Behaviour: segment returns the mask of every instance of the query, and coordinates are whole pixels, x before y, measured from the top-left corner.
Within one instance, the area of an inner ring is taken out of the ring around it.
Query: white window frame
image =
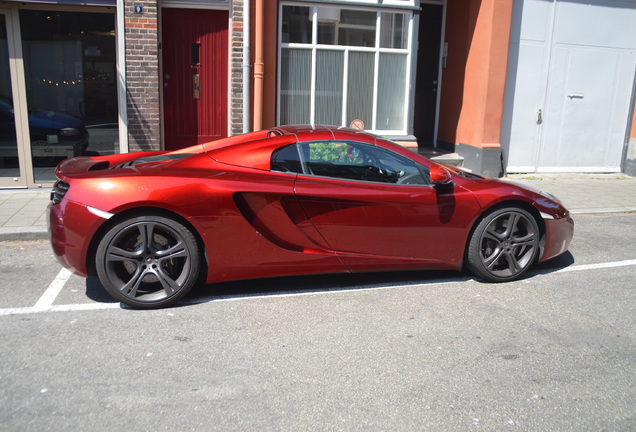
[[[416,6],[416,0],[340,0],[342,3],[346,2],[354,4],[379,5],[406,6],[412,7]]]
[[[349,55],[352,52],[369,52],[374,54],[374,77],[373,92],[372,125],[365,124],[365,130],[381,135],[395,136],[408,135],[409,120],[411,115],[409,102],[411,98],[410,90],[412,81],[413,37],[414,16],[413,11],[404,9],[360,7],[339,4],[337,5],[312,3],[288,2],[281,2],[279,6],[278,51],[278,58],[277,69],[281,71],[281,53],[284,48],[311,50],[310,112],[310,124],[315,126],[316,96],[316,58],[318,50],[329,50],[343,52],[344,60],[342,114],[341,126],[350,126],[346,124],[347,108],[348,72]],[[356,10],[376,13],[375,47],[366,47],[320,44],[317,43],[318,29],[318,8],[326,6],[349,10]],[[383,130],[376,129],[378,105],[378,87],[380,54],[400,54],[406,56],[406,76],[404,90],[403,117],[400,129]],[[311,43],[282,43],[282,13],[284,6],[301,6],[310,8],[312,27]],[[381,13],[397,13],[404,14],[408,20],[406,48],[381,48]],[[280,125],[281,76],[279,72],[277,83],[277,99],[276,122]],[[399,2],[403,4],[409,2]]]

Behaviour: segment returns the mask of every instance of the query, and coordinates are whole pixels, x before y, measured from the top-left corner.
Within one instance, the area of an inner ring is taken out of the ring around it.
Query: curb
[[[47,229],[42,227],[15,227],[11,228],[0,228],[0,241],[24,241],[45,240],[49,240],[50,238],[49,234]]]
[[[570,213],[574,215],[597,214],[601,214],[632,213],[636,212],[636,207],[623,207],[619,208],[599,208],[569,209]]]

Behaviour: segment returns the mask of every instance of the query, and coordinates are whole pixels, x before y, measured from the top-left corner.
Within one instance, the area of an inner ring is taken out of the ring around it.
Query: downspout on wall
[[[242,66],[243,74],[243,123],[242,130],[244,134],[250,132],[250,24],[251,26],[250,6],[251,0],[245,0],[243,12],[243,62]]]
[[[263,54],[264,36],[264,0],[255,0],[255,20],[254,27],[255,31],[254,46],[254,110],[253,123],[254,131],[262,130],[263,116],[264,60]]]

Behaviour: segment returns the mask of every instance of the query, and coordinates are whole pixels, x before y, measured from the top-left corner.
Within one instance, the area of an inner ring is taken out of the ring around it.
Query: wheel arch
[[[482,220],[492,213],[502,208],[511,207],[516,207],[527,211],[532,215],[536,222],[540,232],[539,248],[538,259],[540,259],[545,249],[546,237],[546,228],[545,223],[538,209],[528,202],[516,199],[511,199],[498,202],[491,206],[484,209],[479,216],[475,219],[467,237],[464,249],[462,268],[467,261],[467,255],[469,251],[469,245],[474,232]]]
[[[127,209],[117,213],[100,226],[93,236],[89,245],[86,256],[86,266],[89,276],[97,276],[95,260],[97,249],[100,242],[109,229],[126,219],[142,216],[160,216],[172,219],[183,225],[192,232],[195,238],[202,254],[204,269],[201,270],[201,274],[207,275],[208,257],[206,247],[201,235],[196,228],[183,216],[175,212],[158,207],[148,206]]]

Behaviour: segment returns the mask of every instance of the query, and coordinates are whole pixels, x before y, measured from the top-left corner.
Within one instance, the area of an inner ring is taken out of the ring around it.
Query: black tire
[[[199,246],[192,232],[182,224],[172,219],[160,216],[138,216],[119,222],[107,231],[100,241],[96,253],[96,266],[98,277],[105,288],[113,298],[134,308],[143,309],[159,308],[173,304],[186,295],[199,280],[202,260]]]
[[[470,239],[467,251],[467,266],[475,275],[492,282],[503,282],[518,279],[535,263],[539,252],[540,231],[536,220],[529,212],[517,207],[507,207],[494,210],[484,216],[478,221]]]

